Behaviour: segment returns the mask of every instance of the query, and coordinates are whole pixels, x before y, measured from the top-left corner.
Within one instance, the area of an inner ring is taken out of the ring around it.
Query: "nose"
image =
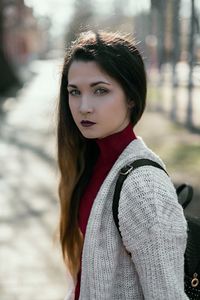
[[[82,114],[85,114],[93,112],[93,108],[91,100],[90,101],[89,97],[84,97],[86,96],[82,97],[79,108],[79,112]]]

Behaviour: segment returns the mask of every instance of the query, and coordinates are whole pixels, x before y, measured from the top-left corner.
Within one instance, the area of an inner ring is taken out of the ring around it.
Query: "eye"
[[[68,93],[73,96],[75,96],[80,95],[80,91],[76,89],[72,89],[74,90],[69,90]]]
[[[103,95],[108,93],[109,91],[105,88],[104,88],[100,87],[102,88],[98,88],[95,90],[95,94],[99,95]]]

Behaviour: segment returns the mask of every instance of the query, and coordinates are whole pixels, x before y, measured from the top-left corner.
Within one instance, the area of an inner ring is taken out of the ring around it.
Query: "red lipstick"
[[[82,120],[81,123],[82,126],[85,127],[90,127],[94,125],[95,124],[97,124],[88,120]]]

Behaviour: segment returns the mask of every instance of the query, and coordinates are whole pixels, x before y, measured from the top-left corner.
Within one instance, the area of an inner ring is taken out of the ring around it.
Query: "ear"
[[[135,105],[134,101],[133,100],[129,100],[128,103],[128,108],[130,108],[130,109],[134,107]]]

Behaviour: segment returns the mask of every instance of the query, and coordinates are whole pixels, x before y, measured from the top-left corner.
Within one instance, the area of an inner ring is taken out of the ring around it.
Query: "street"
[[[5,114],[1,115],[0,126],[0,202],[1,206],[0,213],[0,259],[1,263],[0,270],[0,300],[63,300],[66,293],[68,278],[64,268],[58,243],[54,239],[58,225],[59,208],[57,194],[58,173],[55,162],[56,156],[56,140],[55,136],[56,118],[56,99],[58,91],[60,61],[37,61],[31,66],[34,76],[19,93],[16,99],[8,99],[4,104]]]

